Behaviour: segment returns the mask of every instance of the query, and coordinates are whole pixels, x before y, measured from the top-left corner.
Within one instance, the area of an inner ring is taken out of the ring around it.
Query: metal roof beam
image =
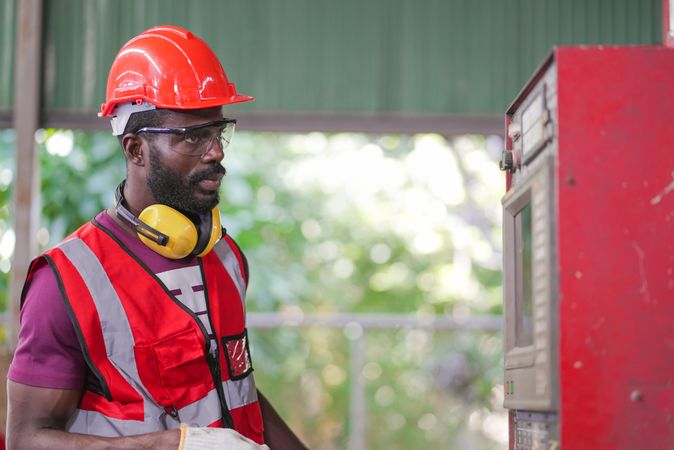
[[[249,131],[282,132],[310,132],[314,131],[331,132],[359,132],[379,134],[384,133],[395,133],[410,134],[424,132],[432,132],[448,136],[466,134],[504,135],[503,120],[500,115],[476,115],[406,114],[355,114],[299,113],[237,113],[233,110],[231,116],[238,119],[237,129]],[[43,116],[43,126],[53,128],[66,128],[93,131],[110,131],[109,121],[98,117],[92,113],[53,113]]]
[[[42,25],[43,0],[23,0],[18,2],[17,21],[15,88],[13,126],[16,131],[16,164],[14,188],[14,222],[13,226],[16,237],[9,288],[9,299],[7,322],[7,347],[10,352],[16,347],[19,321],[20,295],[30,262],[37,254],[38,248],[36,238],[40,214],[40,176],[39,153],[34,136],[39,126],[41,99]]]

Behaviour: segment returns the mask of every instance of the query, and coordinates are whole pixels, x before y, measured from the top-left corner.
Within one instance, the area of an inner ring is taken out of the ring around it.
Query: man
[[[221,163],[236,121],[223,118],[221,106],[253,99],[236,93],[212,50],[201,40],[182,28],[163,26],[147,30],[124,45],[112,65],[101,116],[111,116],[113,134],[117,135],[126,159],[127,177],[116,190],[117,204],[101,213],[62,242],[33,261],[23,290],[20,340],[8,377],[8,449],[108,448],[161,449],[258,448],[301,449],[305,448],[255,387],[245,325],[245,292],[249,275],[244,255],[219,224],[218,191],[225,170]]]

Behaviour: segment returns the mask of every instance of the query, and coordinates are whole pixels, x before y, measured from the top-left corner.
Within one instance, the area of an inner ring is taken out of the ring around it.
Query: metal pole
[[[366,446],[365,438],[366,428],[365,384],[363,376],[363,369],[365,362],[364,333],[362,332],[355,336],[349,336],[350,340],[350,377],[351,381],[350,390],[349,417],[350,421],[349,428],[349,441],[348,446],[349,450],[365,450]]]
[[[662,17],[661,21],[662,27],[662,45],[666,47],[674,47],[674,0],[662,0],[662,8],[661,6]]]
[[[419,316],[412,314],[378,313],[335,313],[325,314],[296,311],[290,314],[282,313],[274,313],[252,312],[247,314],[247,324],[252,328],[300,327],[317,326],[323,327],[342,328],[352,324],[357,324],[364,329],[388,329],[405,328],[439,330],[502,330],[503,320],[501,316],[472,316],[459,319],[442,316]]]
[[[39,224],[40,202],[40,176],[39,155],[34,137],[35,132],[38,128],[41,102],[42,19],[43,11],[43,0],[19,0],[17,13],[14,112],[14,128],[16,132],[16,164],[14,190],[14,229],[16,240],[9,283],[9,300],[7,320],[7,349],[10,353],[15,349],[17,341],[20,295],[30,261],[37,255],[36,233]]]

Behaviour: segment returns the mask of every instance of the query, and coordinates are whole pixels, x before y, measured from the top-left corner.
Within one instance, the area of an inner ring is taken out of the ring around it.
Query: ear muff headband
[[[194,254],[200,254],[205,248],[208,243],[210,236],[210,225],[212,221],[212,216],[210,213],[202,216],[199,224],[198,225],[198,238],[193,251]]]
[[[160,204],[151,205],[146,208],[136,217],[124,206],[125,200],[123,194],[124,180],[117,188],[115,193],[117,201],[116,209],[117,215],[135,229],[141,241],[154,251],[167,258],[174,259],[180,259],[190,256],[202,256],[208,253],[222,236],[219,210],[216,206],[208,213],[201,215],[197,224],[177,210],[166,205]]]
[[[126,222],[134,228],[138,234],[143,236],[153,241],[162,246],[168,244],[169,237],[163,233],[149,226],[140,220],[134,215],[124,206],[125,200],[123,193],[123,190],[126,180],[123,180],[117,187],[115,191],[116,205],[116,212],[119,218]]]

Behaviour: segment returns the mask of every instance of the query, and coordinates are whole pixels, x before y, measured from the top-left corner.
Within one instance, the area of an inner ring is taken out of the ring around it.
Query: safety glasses
[[[201,157],[211,149],[213,144],[217,143],[223,151],[228,146],[234,133],[236,123],[236,119],[223,119],[189,127],[176,127],[172,128],[152,127],[145,127],[138,130],[137,133],[145,133],[170,134],[179,136],[182,139],[170,146],[172,151],[188,156]]]

